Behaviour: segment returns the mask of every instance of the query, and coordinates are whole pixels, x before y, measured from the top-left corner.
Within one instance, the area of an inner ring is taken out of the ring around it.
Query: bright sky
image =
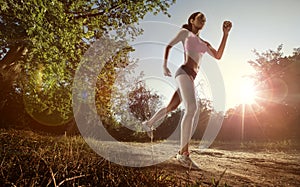
[[[218,61],[213,59],[207,55],[204,57],[201,65],[202,71],[201,75],[198,75],[198,79],[206,79],[211,87],[223,87],[220,82],[224,81],[225,90],[224,94],[216,88],[207,88],[213,91],[206,91],[205,96],[209,98],[218,96],[208,92],[217,92],[226,96],[226,109],[233,107],[241,103],[240,89],[244,80],[243,76],[254,72],[247,62],[256,59],[252,51],[256,49],[261,52],[271,49],[275,49],[282,43],[284,55],[291,55],[294,48],[300,47],[300,25],[299,23],[300,13],[299,9],[300,5],[300,0],[253,0],[249,1],[231,0],[177,0],[176,4],[170,7],[169,11],[171,18],[161,14],[154,16],[150,14],[146,16],[141,25],[145,32],[134,44],[137,50],[133,57],[140,58],[141,70],[148,72],[149,79],[152,85],[165,95],[168,101],[172,93],[171,89],[175,89],[173,79],[175,78],[167,78],[162,76],[162,64],[165,45],[175,36],[179,29],[187,20],[191,13],[198,11],[205,13],[207,21],[199,36],[209,42],[213,47],[217,49],[221,40],[222,34],[222,24],[224,20],[228,20],[232,21],[233,25],[222,59]],[[169,58],[171,62],[170,67],[174,76],[176,68],[183,63],[183,57],[181,44],[176,44],[177,49],[173,48]],[[157,78],[151,80],[151,76]],[[217,76],[221,75],[221,79]]]

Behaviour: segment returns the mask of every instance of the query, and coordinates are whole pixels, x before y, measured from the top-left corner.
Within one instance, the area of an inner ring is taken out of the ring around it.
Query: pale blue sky
[[[228,41],[223,58],[218,61],[211,58],[207,55],[203,60],[203,67],[208,63],[217,63],[223,79],[226,91],[226,108],[232,107],[241,102],[239,92],[243,80],[242,76],[254,72],[247,62],[256,58],[251,50],[256,49],[261,52],[270,49],[275,49],[282,43],[284,55],[291,55],[294,48],[300,47],[300,21],[299,23],[300,13],[299,9],[300,5],[300,0],[253,0],[249,1],[235,0],[177,0],[176,4],[170,7],[169,11],[171,18],[161,14],[154,16],[150,14],[146,16],[141,25],[145,30],[145,35],[139,37],[135,43],[137,51],[134,57],[148,60],[141,60],[142,65],[141,69],[149,72],[149,77],[152,72],[158,72],[154,74],[162,74],[161,66],[165,44],[172,39],[178,31],[179,27],[186,22],[190,14],[196,11],[200,11],[204,13],[207,19],[206,25],[200,33],[200,37],[210,42],[213,47],[218,48],[222,35],[222,24],[224,20],[228,20],[232,21],[233,25]],[[180,50],[172,49],[169,60],[173,60],[173,75],[176,69],[183,61],[180,43],[176,46]],[[168,92],[166,87],[173,87],[167,84],[162,86],[160,81],[155,86],[165,90],[164,94]],[[172,79],[166,78],[165,80],[172,82]],[[212,79],[209,84],[213,84]],[[167,98],[170,96],[165,94]]]

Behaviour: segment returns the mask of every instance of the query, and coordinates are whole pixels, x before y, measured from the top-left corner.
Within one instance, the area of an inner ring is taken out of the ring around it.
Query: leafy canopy
[[[93,42],[105,35],[116,40],[122,40],[126,38],[134,38],[142,32],[136,24],[149,12],[156,14],[160,12],[170,16],[167,12],[168,7],[176,2],[173,0],[136,1],[124,0],[80,0],[76,1],[66,0],[53,0],[49,1],[41,0],[0,0],[1,9],[0,18],[0,76],[5,80],[11,80],[4,83],[17,85],[20,91],[24,96],[25,105],[29,114],[38,116],[39,114],[60,116],[58,121],[64,121],[72,116],[71,107],[71,87],[74,74],[82,56]],[[109,95],[113,81],[115,76],[114,71],[115,66],[119,67],[126,66],[128,62],[123,60],[116,58],[114,63],[106,67],[105,83],[109,90],[99,96],[104,95],[102,105],[105,106],[109,100],[105,94]],[[125,56],[131,50],[126,50],[118,57]]]

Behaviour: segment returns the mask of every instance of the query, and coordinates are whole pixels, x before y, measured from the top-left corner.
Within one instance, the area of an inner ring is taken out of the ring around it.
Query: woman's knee
[[[191,104],[187,104],[185,110],[186,108],[186,113],[190,114],[194,115],[192,114],[196,113],[197,109],[197,107],[196,103],[189,103]]]
[[[175,108],[176,110],[179,104],[173,104],[175,105],[171,105],[167,106],[167,112],[171,112],[175,110]]]
[[[180,98],[177,92],[176,91],[172,98],[170,102],[166,108],[167,108],[167,112],[170,112],[175,110],[176,109],[177,109],[181,102]]]

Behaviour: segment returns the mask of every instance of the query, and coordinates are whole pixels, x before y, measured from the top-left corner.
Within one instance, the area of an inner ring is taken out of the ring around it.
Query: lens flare
[[[240,97],[242,104],[254,104],[256,99],[256,90],[253,80],[249,79],[245,79],[242,83],[241,87],[240,88]]]

